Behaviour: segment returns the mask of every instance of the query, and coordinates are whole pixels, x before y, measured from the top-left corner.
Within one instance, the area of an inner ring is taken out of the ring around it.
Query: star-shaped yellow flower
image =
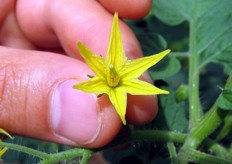
[[[94,72],[97,75],[93,77],[88,81],[74,85],[74,88],[90,93],[103,94],[107,94],[120,117],[124,125],[126,124],[125,116],[126,112],[127,102],[127,93],[134,95],[149,95],[164,94],[168,94],[169,92],[158,88],[144,81],[139,80],[140,75],[144,73],[147,69],[154,65],[158,62],[170,52],[170,50],[166,50],[158,54],[133,60],[128,60],[124,53],[124,51],[120,31],[118,19],[118,14],[115,12],[112,28],[108,49],[107,55],[104,59],[101,55],[97,55],[87,48],[82,43],[78,42],[78,48],[81,55],[89,66]]]
[[[0,128],[0,134],[3,134],[9,137],[9,138],[13,139],[13,138],[9,133],[4,130],[5,129]],[[0,160],[2,156],[6,151],[8,149],[4,147],[5,148],[0,147]],[[0,142],[2,142],[2,140],[0,137]]]

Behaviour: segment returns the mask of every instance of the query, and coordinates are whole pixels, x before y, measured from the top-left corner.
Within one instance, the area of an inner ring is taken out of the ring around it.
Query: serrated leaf
[[[219,107],[225,110],[232,110],[232,89],[224,89],[221,94],[217,100],[217,102],[216,102]]]
[[[193,36],[192,45],[195,49],[195,51],[199,57],[198,61],[198,65],[199,69],[205,66],[210,62],[216,62],[220,63],[224,65],[226,70],[225,72],[228,73],[228,69],[232,68],[231,61],[232,63],[232,44],[231,40],[232,36],[232,9],[231,11],[232,1],[230,0],[187,0],[177,0],[173,1],[165,0],[156,0],[153,4],[153,9],[152,13],[162,21],[170,25],[177,25],[184,21],[186,21],[195,25],[190,31],[193,30],[195,35]]]

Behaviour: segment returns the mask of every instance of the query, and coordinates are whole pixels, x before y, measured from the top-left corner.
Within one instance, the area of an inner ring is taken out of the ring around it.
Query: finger
[[[36,49],[36,48],[25,36],[22,31],[21,31],[16,19],[14,11],[14,8],[12,8],[7,14],[7,15],[1,25],[0,32],[0,42],[2,46],[5,46],[14,48],[27,49]]]
[[[157,97],[156,95],[152,96],[136,96],[128,95],[128,104],[126,118],[128,121],[128,123],[131,123],[136,125],[140,125],[144,124],[149,123],[156,117],[158,110],[158,104]],[[144,80],[150,82],[151,80],[149,76],[148,73],[144,73],[142,77],[139,79]]]
[[[111,0],[99,0],[99,1],[107,10],[113,14],[114,12],[118,12],[121,17],[131,19],[136,19],[141,18],[148,14],[148,13],[150,10],[152,4],[152,0],[137,0],[131,1],[119,0],[115,1]]]
[[[62,55],[40,52],[21,50],[16,50],[0,47],[0,99],[0,127],[11,133],[29,137],[37,138],[65,144],[89,147],[97,147],[102,146],[110,142],[118,132],[121,126],[121,120],[108,100],[106,96],[99,99],[94,95],[85,93],[72,88],[73,85],[87,79],[86,73],[90,72],[86,65],[81,62]]]
[[[71,0],[67,1],[57,1],[54,3],[50,1],[46,1],[42,0],[38,2],[21,0],[17,4],[16,10],[17,12],[17,19],[19,23],[20,27],[28,38],[39,46],[46,47],[52,47],[59,46],[60,43],[69,55],[75,57],[80,58],[77,52],[77,47],[76,45],[77,41],[80,41],[88,46],[92,50],[104,55],[106,53],[112,21],[113,15],[107,12],[98,2],[90,0],[82,1]],[[138,42],[136,38],[133,33],[125,23],[120,22],[122,35],[123,35],[123,41],[129,56],[142,56],[141,50]]]
[[[1,25],[3,21],[10,10],[14,7],[15,1],[13,0],[2,0],[0,6],[0,12],[1,10],[0,15],[0,23]]]
[[[35,1],[26,2],[27,7],[19,3],[17,9],[19,24],[29,38],[41,46],[45,43],[53,42],[50,44],[53,45],[58,41],[52,36],[56,34],[67,54],[76,58],[82,59],[78,53],[76,44],[79,40],[93,51],[99,54],[105,55],[107,50],[108,43],[113,17],[113,15],[107,12],[100,4],[95,1],[90,0],[82,1],[71,0],[67,1],[56,1],[56,3],[49,3],[52,1],[46,1],[47,3],[42,5],[42,10],[38,7],[42,4],[34,5]],[[128,116],[129,122],[137,124],[145,122],[154,118],[158,108],[156,103],[150,101],[149,95],[143,97],[148,101],[144,101],[138,104],[136,109],[132,102],[128,104],[128,109],[134,110],[135,112],[129,112],[128,115],[131,113],[136,113],[137,110],[141,112],[153,111],[152,114],[145,114],[140,116],[136,115]],[[125,47],[126,55],[131,59],[143,56],[140,47],[140,46],[135,36],[128,26],[123,22],[121,20],[120,24],[123,40]],[[36,6],[32,13],[24,8],[32,8],[32,6]],[[145,77],[145,81],[151,81],[149,78]],[[27,19],[26,15],[30,15],[31,19]],[[32,23],[35,28],[29,28]],[[37,13],[33,13],[36,9]],[[147,102],[146,106],[143,102]],[[41,33],[36,32],[41,30]],[[19,1],[23,3],[23,0]],[[154,99],[153,95],[151,99]]]

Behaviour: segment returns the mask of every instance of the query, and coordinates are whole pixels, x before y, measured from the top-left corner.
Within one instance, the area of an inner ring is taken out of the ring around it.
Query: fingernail
[[[91,143],[95,140],[98,135],[100,127],[101,118],[99,113],[97,99],[95,95],[83,92],[79,90],[73,89],[73,85],[78,83],[80,83],[74,80],[70,80],[72,81],[67,81],[60,84],[55,88],[52,97],[51,113],[50,118],[51,122],[51,127],[54,133],[61,139],[68,140],[82,145],[86,144]]]

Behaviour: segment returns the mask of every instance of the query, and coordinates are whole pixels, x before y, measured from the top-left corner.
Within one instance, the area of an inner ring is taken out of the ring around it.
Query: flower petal
[[[7,148],[5,147],[1,149],[0,150],[0,160],[3,155],[7,150]]]
[[[80,42],[77,43],[77,44],[79,51],[81,55],[84,59],[88,65],[96,74],[97,75],[100,77],[105,77],[105,70],[104,65],[105,67],[105,62],[103,58],[103,57],[99,56],[101,55],[96,55],[84,45]]]
[[[112,88],[108,94],[110,99],[110,100],[115,108],[122,121],[125,126],[126,124],[125,116],[126,114],[127,98],[127,94],[128,93],[124,92],[118,88]]]
[[[124,53],[124,51],[121,34],[120,33],[120,29],[118,19],[118,15],[119,14],[115,13],[112,27],[111,34],[109,42],[107,54],[106,61],[107,65],[113,65],[114,69],[118,72],[125,63],[127,58],[126,57]]]
[[[120,87],[120,89],[124,90],[124,91],[133,95],[151,95],[164,94],[168,94],[169,92],[165,90],[160,89],[151,84],[148,83],[144,81],[142,81],[138,79],[134,79],[134,80],[123,81]]]
[[[127,61],[120,73],[121,78],[124,79],[124,80],[137,78],[149,68],[154,65],[167,55],[169,52],[170,54],[170,50],[166,50],[162,52],[151,56],[141,58],[131,61]]]
[[[13,139],[13,138],[9,133],[4,130],[5,129],[0,128],[0,134],[3,134],[7,136],[12,139]],[[2,156],[6,151],[7,151],[7,149],[5,146],[4,148],[0,147],[0,160]],[[0,139],[0,142],[2,142],[2,139]]]
[[[108,85],[106,83],[104,79],[97,77],[95,77],[90,80],[82,83],[77,84],[73,86],[74,89],[78,89],[84,91],[84,92],[93,93],[100,94],[104,93],[108,93],[109,89],[110,89]]]
[[[0,134],[3,134],[12,139],[14,138],[9,134],[9,133],[4,130],[5,129],[0,128]]]

